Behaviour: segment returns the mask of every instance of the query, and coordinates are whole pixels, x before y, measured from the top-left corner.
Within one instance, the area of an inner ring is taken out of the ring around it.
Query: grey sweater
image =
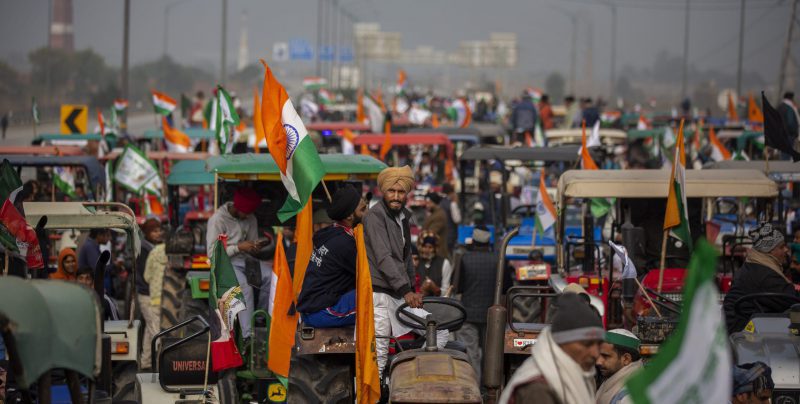
[[[363,219],[366,247],[374,292],[390,294],[393,298],[401,298],[408,292],[412,291],[412,280],[414,276],[414,269],[411,257],[409,221],[411,213],[404,208],[401,215],[405,217],[399,221],[395,216],[391,214],[383,201],[373,206],[366,214]]]
[[[220,234],[227,234],[227,242],[226,252],[231,259],[231,264],[243,264],[245,259],[244,254],[239,251],[237,244],[241,241],[256,241],[258,238],[257,221],[254,215],[248,215],[244,220],[240,220],[234,217],[230,214],[228,208],[233,204],[229,202],[219,208],[208,221],[206,237],[207,251],[210,259],[213,252],[214,243]]]

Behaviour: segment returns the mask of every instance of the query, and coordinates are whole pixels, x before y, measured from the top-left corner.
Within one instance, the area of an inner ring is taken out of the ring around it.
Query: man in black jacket
[[[328,216],[335,221],[333,225],[319,230],[313,237],[314,247],[298,301],[298,309],[306,325],[322,328],[346,326],[355,324],[355,313],[356,259],[357,255],[353,227],[360,223],[366,211],[366,202],[358,191],[350,185],[336,191],[331,205],[327,210]]]
[[[787,262],[789,250],[785,242],[783,233],[768,223],[762,223],[759,228],[749,234],[753,242],[753,247],[748,253],[744,264],[736,273],[731,287],[724,300],[724,307],[728,332],[733,333],[743,329],[753,314],[761,312],[756,304],[755,300],[741,305],[741,309],[738,313],[733,309],[737,300],[744,296],[757,293],[777,293],[792,296],[797,296],[794,286],[783,272],[783,267]],[[760,298],[757,303],[767,312],[776,313],[785,312],[794,302],[791,298]]]

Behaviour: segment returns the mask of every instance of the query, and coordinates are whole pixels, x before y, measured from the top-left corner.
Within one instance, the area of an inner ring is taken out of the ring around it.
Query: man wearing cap
[[[345,186],[335,193],[331,205],[327,210],[327,216],[334,221],[333,225],[322,229],[315,233],[313,238],[314,250],[308,265],[301,293],[298,298],[298,309],[305,324],[314,327],[337,327],[355,324],[356,248],[353,229],[360,222],[366,211],[366,203],[359,192],[353,186]]]
[[[435,233],[425,230],[418,237],[417,241],[419,258],[418,263],[415,267],[416,271],[414,285],[416,290],[424,296],[449,296],[453,270],[452,266],[447,258],[437,255],[437,251],[441,246],[441,241]]]
[[[432,232],[437,235],[439,240],[447,240],[448,232],[448,223],[447,216],[440,204],[442,198],[438,193],[432,192],[428,192],[426,196],[426,209],[428,213],[423,223],[422,230]],[[441,243],[438,247],[436,255],[443,257],[449,257],[449,251],[446,243]]]
[[[564,404],[576,404],[591,403],[595,402],[595,364],[599,356],[599,348],[604,336],[602,321],[592,309],[576,294],[564,294],[558,299],[563,308],[555,315],[552,325],[546,327],[538,337],[532,349],[532,354],[514,374],[504,389],[499,401],[502,404],[520,404],[534,401],[543,404],[557,403]]]
[[[615,404],[620,403],[623,397],[628,396],[624,389],[625,384],[630,376],[642,367],[641,357],[639,352],[640,340],[632,333],[625,329],[615,329],[606,332],[604,341],[600,347],[600,355],[597,361],[597,366],[604,379],[597,392],[596,404]]]
[[[411,332],[410,328],[400,323],[396,317],[396,309],[405,302],[412,308],[422,308],[422,295],[413,291],[414,268],[411,256],[411,238],[409,221],[412,213],[405,208],[406,198],[414,184],[413,173],[409,166],[385,168],[377,177],[378,187],[383,195],[381,200],[368,210],[363,219],[366,247],[373,289],[373,298],[376,336],[398,336]],[[388,354],[388,338],[377,338],[376,343],[377,359],[380,375],[386,365]],[[443,347],[447,340],[447,330],[438,332],[438,346]]]
[[[254,310],[254,296],[253,288],[247,280],[246,271],[246,261],[247,255],[252,255],[258,252],[260,246],[258,240],[257,220],[253,214],[261,202],[261,196],[251,188],[241,187],[234,192],[233,202],[228,202],[222,205],[208,220],[206,237],[207,249],[210,259],[214,249],[214,244],[222,234],[227,235],[225,251],[229,256],[245,300],[245,309],[238,313],[239,321],[243,337],[248,338],[251,333],[250,319]],[[271,268],[260,264],[261,280],[261,287],[259,291],[259,306],[267,306],[269,299],[269,284],[271,280]]]
[[[769,403],[774,389],[774,382],[771,377],[771,368],[764,362],[757,362],[738,365],[734,366],[733,373],[733,388],[731,400],[731,404],[750,404]]]
[[[727,328],[729,333],[740,331],[745,327],[753,314],[761,312],[756,304],[755,300],[743,303],[738,314],[734,308],[736,301],[742,297],[751,294],[767,292],[798,296],[792,283],[782,270],[788,259],[789,251],[782,232],[769,223],[762,223],[757,229],[751,232],[749,236],[753,242],[753,246],[748,252],[742,267],[736,272],[729,291],[725,297],[723,305],[725,312]],[[759,298],[757,302],[767,313],[781,313],[788,309],[795,301],[779,298]]]

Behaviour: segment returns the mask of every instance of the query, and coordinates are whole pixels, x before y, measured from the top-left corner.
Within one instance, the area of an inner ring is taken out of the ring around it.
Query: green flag
[[[234,127],[239,125],[240,119],[236,111],[230,96],[222,86],[218,86],[214,105],[211,111],[211,116],[209,129],[215,132],[220,154],[231,152],[233,144],[232,134]]]
[[[634,403],[638,404],[665,403],[724,403],[729,402],[732,385],[732,362],[729,350],[726,328],[719,303],[719,293],[715,281],[718,255],[714,247],[702,238],[697,244],[689,264],[683,297],[683,308],[677,328],[662,346],[658,354],[647,367],[632,376],[626,386]]]
[[[0,204],[7,199],[14,203],[18,194],[22,189],[22,182],[16,171],[8,160],[3,160],[0,164]],[[6,227],[0,226],[0,243],[7,251],[19,252],[16,242],[16,238],[7,231]]]
[[[35,97],[32,97],[32,118],[34,122],[35,126],[39,124],[39,116],[38,105]]]

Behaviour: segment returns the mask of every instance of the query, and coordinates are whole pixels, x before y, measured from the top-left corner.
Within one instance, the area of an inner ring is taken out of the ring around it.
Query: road
[[[6,139],[2,141],[2,145],[7,146],[23,146],[30,145],[33,139],[33,128],[30,126],[12,126],[7,129]],[[144,113],[131,116],[128,120],[128,132],[138,134],[143,132],[148,129],[152,129],[156,128],[156,119],[152,113]],[[59,123],[40,124],[37,128],[37,134],[46,134],[59,133]],[[90,132],[94,132],[94,129],[98,126],[96,119],[89,119],[88,126]]]

